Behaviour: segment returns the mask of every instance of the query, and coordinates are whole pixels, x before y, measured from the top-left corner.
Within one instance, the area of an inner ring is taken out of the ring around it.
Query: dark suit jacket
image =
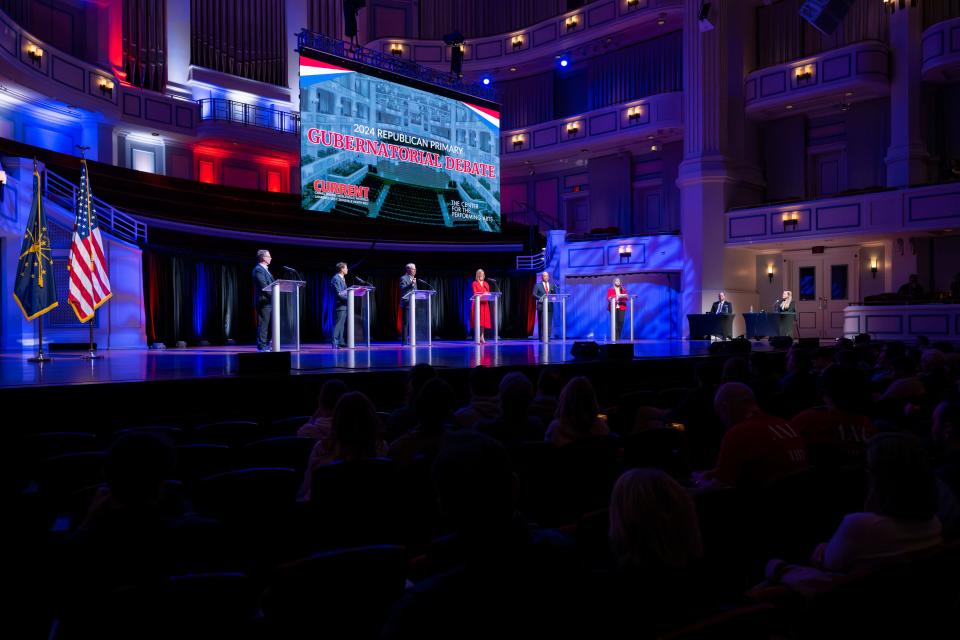
[[[796,313],[796,304],[795,300],[791,300],[790,304],[786,307],[782,307],[783,301],[782,299],[777,305],[776,311],[783,313]]]
[[[533,296],[537,301],[536,305],[538,313],[542,308],[542,303],[541,298],[547,293],[542,280],[537,282],[533,291]],[[555,283],[551,281],[550,283],[550,294],[560,294],[560,287]]]
[[[254,293],[255,305],[259,307],[271,304],[271,296],[270,292],[264,292],[263,288],[271,284],[274,280],[271,274],[259,264],[253,270]]]
[[[726,314],[732,313],[732,304],[726,300],[722,303],[723,307],[719,313]],[[710,314],[718,314],[717,308],[718,304],[720,304],[719,300],[713,303],[711,307]]]
[[[401,299],[400,302],[401,306],[408,304],[408,300],[404,300],[403,297],[411,291],[416,289],[416,278],[408,274],[404,274],[400,279],[400,289],[401,287],[400,295]]]
[[[347,291],[346,293],[347,286],[344,278],[339,277],[339,274],[335,274],[331,280],[331,285],[335,292],[335,307],[343,307],[347,305]]]

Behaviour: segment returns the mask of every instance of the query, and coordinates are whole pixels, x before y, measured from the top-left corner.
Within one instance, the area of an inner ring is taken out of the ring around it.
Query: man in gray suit
[[[416,264],[410,263],[405,266],[405,273],[400,279],[400,294],[401,298],[400,302],[401,308],[400,312],[402,317],[402,327],[401,342],[404,346],[409,343],[409,299],[403,299],[407,294],[417,289],[416,268]]]
[[[346,346],[343,335],[347,314],[347,286],[345,278],[348,272],[348,265],[342,261],[336,264],[337,273],[331,278],[331,285],[334,290],[335,310],[335,321],[333,337],[333,347],[337,348]]]
[[[253,271],[254,293],[254,301],[258,319],[257,336],[257,351],[270,351],[269,331],[272,308],[272,300],[270,291],[264,291],[265,287],[269,286],[274,280],[268,269],[272,259],[270,251],[261,249],[257,253],[258,262]]]

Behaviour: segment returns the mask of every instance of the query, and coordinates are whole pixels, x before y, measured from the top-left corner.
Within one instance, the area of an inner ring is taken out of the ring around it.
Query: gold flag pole
[[[38,319],[39,336],[36,356],[28,359],[28,362],[34,362],[42,364],[53,360],[43,352],[43,314]],[[43,271],[42,252],[38,249],[37,256],[40,282],[42,287]],[[36,219],[37,228],[34,237],[39,243],[42,236],[42,230],[40,217],[38,212]],[[42,191],[39,178],[37,181],[36,205],[38,208],[42,206],[40,198]],[[34,157],[34,173],[39,176],[37,159]]]
[[[96,309],[95,307],[93,313],[88,321],[89,331],[89,346],[87,354],[83,355],[81,359],[88,360],[93,360],[100,359],[104,356],[98,355],[94,342],[93,324],[96,316]],[[87,215],[87,230],[92,233],[90,216],[91,212],[90,190],[88,182],[86,190],[87,205],[86,209]],[[89,149],[89,146],[78,146],[81,153],[81,162],[85,165],[85,151]],[[93,256],[91,253],[90,260],[90,268],[92,273],[95,267]],[[87,174],[87,179],[89,182],[89,174]]]

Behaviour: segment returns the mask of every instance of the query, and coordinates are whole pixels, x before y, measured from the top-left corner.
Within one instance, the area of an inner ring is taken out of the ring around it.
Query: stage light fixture
[[[574,15],[569,17],[565,19],[565,24],[567,31],[570,31],[576,29],[578,24],[578,16]]]
[[[485,86],[489,86],[492,82],[492,78],[488,75],[484,75],[481,79],[481,83]]]
[[[801,66],[796,68],[795,73],[796,80],[799,82],[807,82],[813,78],[814,64]]]
[[[403,52],[403,48],[401,44],[395,43],[391,45],[390,51],[392,55],[397,56],[402,56]]]
[[[566,125],[566,129],[568,137],[576,136],[579,130],[579,126],[577,122],[571,122]]]
[[[642,106],[638,105],[637,106],[631,107],[627,110],[628,121],[632,123],[640,118],[642,114]]]
[[[523,44],[523,35],[517,35],[512,37],[511,41],[513,49],[516,50],[521,48]]]
[[[524,138],[523,134],[515,134],[512,138],[512,143],[515,150],[521,149],[524,143]]]
[[[569,57],[565,54],[557,56],[557,63],[559,67],[563,68],[567,68],[570,63]]]

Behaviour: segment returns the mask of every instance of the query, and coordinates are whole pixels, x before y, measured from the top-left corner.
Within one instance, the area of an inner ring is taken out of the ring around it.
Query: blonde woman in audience
[[[557,446],[562,446],[584,438],[609,434],[609,429],[605,419],[599,415],[599,410],[595,392],[591,382],[585,377],[579,376],[570,380],[561,392],[555,417],[547,429],[545,440]]]

